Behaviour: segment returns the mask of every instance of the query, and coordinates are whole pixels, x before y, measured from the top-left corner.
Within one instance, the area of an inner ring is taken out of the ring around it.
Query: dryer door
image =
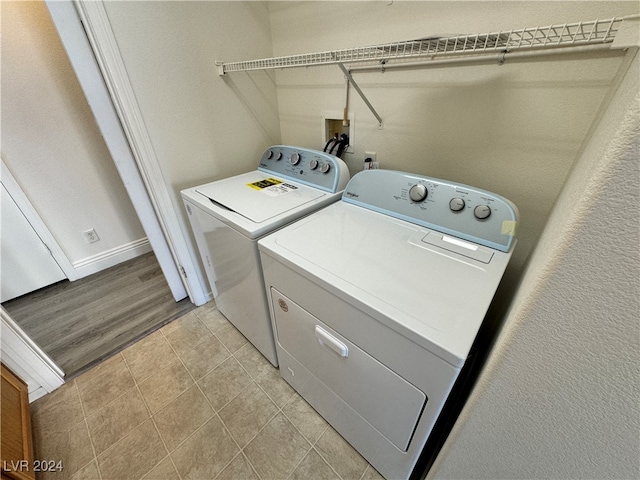
[[[344,402],[362,418],[402,451],[406,451],[416,426],[427,400],[425,394],[374,358],[276,290],[271,287],[271,295],[275,314],[276,338],[281,348],[285,350]],[[352,422],[358,423],[358,419],[352,418]],[[323,416],[328,413],[318,410]]]

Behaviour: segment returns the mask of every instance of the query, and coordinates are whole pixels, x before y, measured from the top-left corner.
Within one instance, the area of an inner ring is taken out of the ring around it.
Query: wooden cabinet
[[[9,370],[5,365],[1,363],[1,401],[0,405],[1,415],[1,440],[0,459],[1,477],[16,480],[35,479],[31,428],[27,385]]]

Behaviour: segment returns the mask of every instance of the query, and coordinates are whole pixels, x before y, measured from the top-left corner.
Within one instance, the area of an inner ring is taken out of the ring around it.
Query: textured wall
[[[176,210],[186,222],[180,193],[181,189],[254,169],[265,147],[280,141],[276,93],[272,72],[260,72],[251,79],[244,74],[224,77],[218,75],[215,61],[271,56],[269,13],[265,2],[215,1],[179,2],[144,1],[140,2],[105,2],[105,7],[147,129],[164,176],[174,196]]]
[[[640,327],[639,323],[640,225],[640,69],[636,58],[569,178],[532,257],[501,336],[472,396],[430,473],[429,478],[635,478],[640,477]]]
[[[567,175],[592,124],[621,62],[621,55],[586,54],[492,64],[364,73],[355,73],[354,77],[384,121],[384,128],[380,130],[374,117],[354,90],[350,90],[349,109],[355,116],[355,152],[344,157],[353,174],[363,167],[364,151],[374,151],[383,168],[403,170],[474,185],[504,195],[519,207],[522,219],[516,247],[506,278],[513,279],[534,246]],[[442,1],[404,1],[303,2],[276,2],[270,6],[274,55],[314,52],[384,43],[441,34],[483,33],[640,13],[638,2],[543,1]],[[322,111],[342,111],[344,103],[344,76],[337,65],[317,68],[277,70],[278,101],[283,142],[313,147],[322,146]]]
[[[145,125],[164,178],[172,196],[173,207],[181,223],[185,237],[192,235],[180,193],[182,189],[255,169],[261,154],[269,145],[280,142],[280,130],[277,112],[277,101],[273,72],[260,72],[251,77],[244,74],[224,77],[218,75],[215,60],[272,56],[269,16],[266,2],[178,1],[107,2],[105,7]],[[199,264],[199,256],[192,240],[191,253],[195,263]]]

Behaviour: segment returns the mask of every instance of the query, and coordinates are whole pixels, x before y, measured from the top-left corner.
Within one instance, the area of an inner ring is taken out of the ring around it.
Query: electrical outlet
[[[100,239],[95,230],[96,229],[91,229],[83,232],[85,239],[88,243],[93,243],[99,241]]]

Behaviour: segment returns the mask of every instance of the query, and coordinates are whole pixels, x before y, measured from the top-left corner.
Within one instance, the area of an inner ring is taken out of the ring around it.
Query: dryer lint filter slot
[[[443,234],[435,232],[430,232],[421,239],[421,242],[438,247],[457,254],[473,259],[486,264],[490,262],[494,254],[493,251],[485,247],[471,243]]]

